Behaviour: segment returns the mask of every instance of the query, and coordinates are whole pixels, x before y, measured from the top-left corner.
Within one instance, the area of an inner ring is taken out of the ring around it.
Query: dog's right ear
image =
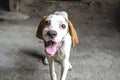
[[[47,16],[46,16],[42,17],[42,18],[40,22],[36,33],[36,37],[43,40],[43,38],[42,33],[44,28],[45,28],[44,24],[47,19]]]

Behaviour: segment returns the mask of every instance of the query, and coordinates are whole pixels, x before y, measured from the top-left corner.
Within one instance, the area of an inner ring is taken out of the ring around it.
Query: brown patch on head
[[[70,20],[67,20],[68,24],[68,26],[69,30],[68,30],[71,36],[72,40],[72,45],[73,47],[79,42],[77,34],[75,29],[73,25]]]
[[[51,21],[49,20],[47,20],[47,16],[44,16],[41,20],[38,27],[36,34],[36,38],[37,36],[38,38],[43,40],[43,38],[42,33],[44,28],[48,27],[48,24],[49,26]]]

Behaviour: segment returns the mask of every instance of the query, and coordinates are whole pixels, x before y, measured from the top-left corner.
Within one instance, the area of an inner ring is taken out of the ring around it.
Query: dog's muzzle
[[[49,38],[49,41],[45,41],[45,52],[49,55],[53,56],[56,52],[59,47],[59,43],[55,42],[54,39],[56,38],[57,34],[58,33],[54,30],[49,30],[49,32],[48,30],[46,34]]]
[[[47,55],[51,55],[51,56],[55,55],[55,54],[58,49],[62,44],[64,42],[64,38],[67,36],[68,32],[66,34],[62,39],[60,42],[55,42],[54,40],[57,35],[57,32],[54,30],[49,30],[46,34],[49,38],[50,40],[49,41],[45,41],[45,53],[46,51]]]

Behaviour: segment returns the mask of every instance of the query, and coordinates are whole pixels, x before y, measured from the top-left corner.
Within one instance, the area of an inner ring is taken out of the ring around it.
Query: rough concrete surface
[[[70,61],[73,67],[73,70],[68,72],[67,79],[68,80],[120,80],[120,30],[118,22],[118,16],[116,17],[117,14],[113,8],[113,6],[105,6],[104,4],[104,8],[100,9],[94,7],[95,11],[92,11],[93,7],[88,8],[86,9],[84,4],[82,4],[81,8],[75,7],[71,7],[71,9],[75,9],[74,12],[68,10],[68,15],[69,13],[70,18],[74,25],[77,31],[79,37],[80,43],[73,49],[71,51]],[[41,41],[35,37],[36,32],[39,22],[40,18],[32,17],[32,18],[25,20],[12,20],[0,19],[0,80],[50,80],[49,71],[48,65],[44,65],[43,62],[45,55],[42,41]],[[58,76],[60,76],[60,67],[59,63],[56,62],[55,67],[56,65],[56,71]]]

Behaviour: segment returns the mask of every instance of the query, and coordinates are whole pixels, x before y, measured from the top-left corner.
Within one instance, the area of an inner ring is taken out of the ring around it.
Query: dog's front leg
[[[54,59],[52,58],[48,58],[49,66],[50,74],[51,80],[57,80],[57,78],[54,65]]]
[[[66,78],[69,67],[70,63],[69,65],[69,60],[63,60],[61,64],[62,64],[61,67],[62,68],[61,71],[61,80],[66,80]]]

